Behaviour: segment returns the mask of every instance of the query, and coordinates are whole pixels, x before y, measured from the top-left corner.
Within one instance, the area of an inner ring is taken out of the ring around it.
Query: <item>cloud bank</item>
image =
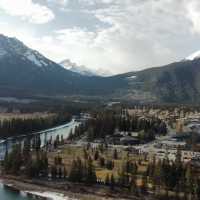
[[[17,16],[24,20],[26,20],[32,23],[41,24],[46,23],[49,21],[51,21],[55,17],[53,12],[47,7],[34,2],[31,0],[14,0],[16,1],[10,0],[0,0],[0,10],[1,10],[8,14],[12,16]]]
[[[58,61],[68,58],[77,63],[95,69],[101,68],[108,69],[115,73],[144,69],[149,67],[162,65],[182,59],[192,52],[200,49],[200,4],[199,0],[107,0],[53,0],[39,1],[21,0],[17,7],[11,6],[11,0],[0,0],[0,10],[4,10],[7,14],[17,16],[32,23],[43,24],[50,22],[54,19],[55,22],[48,33],[38,29],[39,35],[24,38],[19,32],[18,37],[33,48],[35,48],[43,53],[50,58]]]

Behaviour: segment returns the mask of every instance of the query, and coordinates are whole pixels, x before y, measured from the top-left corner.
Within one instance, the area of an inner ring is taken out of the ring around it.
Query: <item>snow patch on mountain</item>
[[[16,38],[8,37],[1,34],[0,35],[0,58],[2,58],[7,55],[11,56],[12,58],[12,55],[17,55],[21,57],[21,59],[30,61],[31,62],[37,66],[41,68],[42,67],[48,66],[54,63],[52,62],[43,56],[38,52],[29,48]]]
[[[24,55],[27,59],[34,63],[38,66],[43,67],[41,66],[46,66],[48,65],[42,58],[38,52],[30,50],[28,50]]]
[[[37,59],[35,55],[30,52],[28,52],[30,53],[26,55],[26,59],[27,58],[32,62],[41,67],[42,65],[42,63]]]
[[[186,60],[190,60],[190,61],[198,59],[200,59],[200,51],[196,51],[198,52],[195,52],[189,56],[184,59]]]
[[[129,79],[133,80],[131,79],[136,79],[138,77],[134,76],[131,76],[127,78]]]

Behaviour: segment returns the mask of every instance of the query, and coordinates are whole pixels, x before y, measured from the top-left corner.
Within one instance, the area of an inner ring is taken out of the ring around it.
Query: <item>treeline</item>
[[[77,101],[76,101],[72,98],[73,99],[67,98],[68,99],[62,98],[44,98],[46,97],[40,98],[32,97],[28,98],[27,96],[27,103],[20,103],[20,99],[19,97],[19,102],[11,102],[1,101],[0,99],[0,107],[6,108],[7,112],[11,112],[14,110],[18,110],[22,113],[46,112],[52,113],[56,113],[61,112],[70,113],[73,115],[77,115],[81,112],[88,112],[88,110],[92,110],[101,107],[102,104],[98,101],[89,100]]]
[[[157,163],[154,158],[151,163],[148,164],[148,168],[146,174],[144,175],[146,178],[147,182],[152,184],[152,189],[155,195],[159,196],[163,196],[162,193],[163,189],[165,191],[164,195],[165,199],[170,199],[169,194],[170,191],[174,193],[177,200],[178,199],[200,199],[200,180],[198,176],[197,177],[195,171],[193,168],[190,163],[185,164],[181,162],[181,155],[178,150],[175,161],[169,161],[168,157],[161,161],[160,159]]]
[[[167,156],[162,160],[158,160],[154,159],[150,161],[145,157],[134,160],[129,151],[121,163],[120,169],[116,170],[119,166],[119,162],[122,158],[121,152],[116,149],[112,149],[112,155],[108,157],[104,156],[111,150],[104,145],[100,145],[94,149],[89,143],[82,151],[82,157],[76,157],[67,169],[61,155],[54,156],[54,162],[49,163],[46,151],[40,147],[41,142],[39,137],[36,137],[32,143],[27,139],[24,143],[23,147],[19,144],[14,146],[12,151],[6,154],[3,164],[2,172],[8,174],[19,175],[23,174],[30,178],[39,178],[64,181],[68,181],[78,183],[83,183],[87,185],[97,184],[107,186],[113,191],[119,191],[129,195],[142,196],[153,195],[154,199],[168,200],[169,199],[178,200],[182,199],[187,200],[192,200],[190,199],[199,200],[200,198],[200,180],[190,163],[185,164],[181,162],[181,153],[178,149],[175,161],[170,161]],[[105,169],[108,173],[104,179],[97,178],[95,170],[99,168]],[[147,168],[146,170],[141,172],[140,167],[144,165],[148,161]],[[62,145],[62,140],[57,139],[58,145]]]
[[[153,117],[151,118],[141,118],[137,116],[132,116],[126,115],[128,116],[124,117],[114,112],[110,111],[103,111],[93,115],[93,118],[87,121],[84,125],[79,127],[75,131],[74,135],[71,135],[70,139],[78,137],[86,133],[88,138],[88,141],[92,141],[96,139],[105,139],[107,135],[108,136],[113,136],[116,131],[123,132],[138,132],[139,134],[138,139],[142,142],[140,143],[147,142],[154,140],[156,135],[165,135],[167,132],[167,128],[165,122],[158,118]]]
[[[43,151],[41,148],[41,141],[39,136],[37,136],[32,143],[30,139],[26,139],[24,142],[24,145],[18,144],[14,145],[11,152],[10,153],[6,152],[3,162],[3,169],[4,173],[9,174],[18,175],[23,174],[29,176],[27,177],[32,177],[47,176],[48,172],[48,163],[47,152]]]
[[[89,158],[85,160],[78,158],[73,160],[69,172],[67,170],[64,164],[62,159],[59,155],[54,158],[54,163],[49,164],[47,155],[47,151],[41,148],[41,141],[39,136],[36,136],[33,141],[29,139],[26,139],[23,146],[19,144],[14,145],[10,153],[6,152],[4,159],[2,163],[3,168],[2,172],[6,174],[19,175],[24,174],[29,178],[51,178],[52,180],[57,179],[67,180],[73,182],[84,183],[89,184],[93,184],[97,183],[97,179],[95,169],[93,163],[93,159]],[[54,143],[57,142],[56,149],[58,145],[63,145],[62,140],[57,137]]]
[[[51,115],[47,117],[35,118],[24,119],[20,118],[6,119],[2,121],[0,121],[0,138],[4,138],[16,136],[20,135],[27,134],[49,128],[60,125],[69,121],[70,121],[71,117],[71,115],[67,113],[58,113],[60,114]]]

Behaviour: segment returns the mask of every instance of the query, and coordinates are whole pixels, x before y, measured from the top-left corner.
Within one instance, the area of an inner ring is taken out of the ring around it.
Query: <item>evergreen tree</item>
[[[112,170],[114,167],[114,162],[111,160],[107,160],[106,163],[106,168],[110,170]]]
[[[60,166],[58,169],[58,174],[59,178],[63,178],[62,177],[63,172],[62,174],[62,168]]]
[[[30,153],[31,149],[30,151],[31,146],[31,142],[29,138],[27,138],[26,140],[25,138],[23,150],[23,154],[24,162],[26,163],[28,160],[30,156]]]
[[[118,158],[118,153],[116,149],[114,149],[113,158],[115,160],[119,159]]]
[[[64,166],[63,175],[64,179],[66,179],[68,174],[67,175],[67,171],[65,167]]]
[[[82,162],[80,158],[75,159],[77,160],[73,160],[71,168],[69,175],[69,180],[73,182],[82,182],[83,180],[84,174],[85,176],[84,172],[84,168]]]
[[[108,173],[107,173],[106,177],[105,182],[106,185],[110,185],[110,177]]]
[[[64,141],[63,135],[61,135],[61,143],[60,141],[61,145],[64,145],[65,142]]]
[[[133,175],[132,174],[131,179],[129,184],[129,188],[130,192],[136,195],[138,195],[138,189],[135,176]]]
[[[198,179],[197,178],[195,185],[196,191],[195,189],[196,196],[198,200],[200,199],[200,180]]]
[[[51,173],[52,179],[55,179],[57,176],[57,170],[55,166],[53,166],[55,165],[51,166]]]
[[[110,186],[111,190],[114,190],[115,184],[115,179],[113,174],[112,173],[110,180]]]
[[[88,184],[92,184],[96,183],[97,179],[95,169],[92,163],[92,160],[90,159],[88,159],[87,167],[86,182]]]
[[[104,157],[100,157],[99,159],[99,163],[100,167],[104,167],[105,165],[105,161]]]
[[[96,150],[94,155],[94,159],[95,161],[98,160],[99,156],[99,154],[98,150]]]
[[[141,186],[141,192],[143,195],[147,194],[148,190],[147,177],[145,176],[142,177]]]

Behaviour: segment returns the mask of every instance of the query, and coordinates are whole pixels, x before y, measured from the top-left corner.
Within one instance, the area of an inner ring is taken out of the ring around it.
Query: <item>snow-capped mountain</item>
[[[108,94],[116,88],[122,85],[118,78],[107,78],[96,76],[84,76],[79,73],[73,72],[54,62],[44,56],[38,52],[28,47],[20,41],[15,38],[11,38],[0,34],[0,96],[11,96],[42,95],[50,95],[54,96],[59,95],[96,95],[108,93]],[[85,69],[88,75],[90,73]]]
[[[154,101],[171,103],[200,103],[200,58],[199,53],[195,53],[187,58],[187,61],[184,60],[160,67],[152,68],[136,72],[131,72],[124,74],[108,77],[95,76],[88,72],[88,69],[81,66],[77,67],[77,65],[68,60],[68,64],[66,68],[52,61],[47,58],[38,52],[29,48],[17,39],[0,35],[0,96],[25,96],[29,95],[62,96],[72,95],[73,96],[97,96],[101,98],[114,98],[134,101],[139,102],[149,102]],[[71,69],[72,67],[76,67],[76,72],[69,71],[65,68]],[[85,71],[85,76],[81,75],[80,71]],[[79,73],[77,73],[77,69],[79,69]]]
[[[185,58],[185,60],[190,60],[190,61],[198,59],[200,59],[200,51],[197,51]]]
[[[22,42],[15,38],[8,37],[0,34],[0,87],[7,88],[5,91],[7,90],[16,91],[24,91],[32,93],[32,92],[41,93],[47,92],[50,93],[65,91],[69,89],[72,85],[73,80],[80,77],[80,75],[72,72],[65,69],[61,66],[47,58],[38,52],[26,46]]]
[[[93,71],[86,67],[82,65],[79,65],[73,62],[69,59],[65,59],[67,60],[62,60],[64,61],[60,62],[60,65],[67,69],[67,70],[71,70],[70,71],[78,73],[85,76],[96,76],[98,75],[93,72]]]
[[[22,43],[22,42],[15,38],[6,37],[6,36],[0,34],[0,59],[2,59],[6,56],[8,56],[17,55],[21,57],[21,59],[29,61],[33,63],[37,66],[39,67],[43,67],[48,66],[48,65],[54,63],[43,56],[38,52],[29,48]]]
[[[80,74],[84,76],[100,76],[105,77],[113,75],[108,71],[101,69],[95,70],[88,68],[83,65],[79,65],[73,62],[69,59],[67,59],[60,62],[60,65],[73,72],[79,73]]]

